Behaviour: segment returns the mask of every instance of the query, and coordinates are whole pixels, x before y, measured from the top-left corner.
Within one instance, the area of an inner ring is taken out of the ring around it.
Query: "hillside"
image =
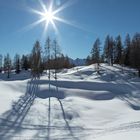
[[[51,82],[51,89],[49,92],[49,84],[48,77],[44,74],[40,79],[30,80],[30,76],[29,72],[24,72],[19,75],[14,76],[14,73],[11,79],[7,80],[5,79],[6,75],[0,75],[0,124],[0,139],[5,140],[20,140],[24,139],[51,140],[116,140],[139,140],[140,134],[140,79],[136,75],[135,69],[123,68],[117,65],[112,67],[105,64],[100,65],[100,74],[97,74],[95,70],[95,65],[85,66],[80,66],[70,69],[65,69],[58,73],[58,81],[53,80],[53,75]],[[58,93],[56,90],[56,85],[58,88]]]

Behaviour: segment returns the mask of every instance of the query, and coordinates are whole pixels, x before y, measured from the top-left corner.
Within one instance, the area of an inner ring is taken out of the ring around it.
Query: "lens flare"
[[[59,6],[59,8],[56,4],[57,9],[54,9],[54,5],[53,0],[51,0],[50,4],[49,5],[43,2],[43,0],[39,0],[39,2],[41,9],[39,10],[30,8],[30,11],[35,14],[39,16],[39,19],[31,24],[23,28],[23,30],[29,30],[42,23],[46,23],[45,24],[42,36],[45,36],[50,25],[51,26],[52,26],[55,32],[55,33],[59,34],[56,24],[56,21],[61,23],[66,24],[70,26],[72,26],[81,30],[83,30],[80,26],[75,23],[70,22],[70,21],[65,19],[58,16],[60,12],[61,12],[68,7],[72,5],[77,1],[75,0],[76,1],[69,0],[65,3]]]

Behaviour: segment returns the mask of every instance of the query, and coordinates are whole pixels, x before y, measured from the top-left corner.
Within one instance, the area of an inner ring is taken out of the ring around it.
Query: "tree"
[[[132,44],[130,52],[130,60],[131,66],[137,68],[139,72],[139,77],[140,75],[140,34],[138,33],[136,33],[133,38],[132,40]]]
[[[63,59],[62,63],[63,61],[63,67],[61,68],[70,68],[74,66],[71,64],[70,63],[69,57],[67,55],[63,58],[65,59],[61,58]]]
[[[31,67],[33,77],[40,77],[40,71],[41,57],[41,47],[39,41],[36,41],[35,45],[33,47],[31,55],[32,60]]]
[[[96,40],[91,51],[91,58],[93,63],[95,63],[99,64],[100,60],[100,42],[99,38],[97,39]]]
[[[32,59],[31,61],[31,56],[27,55],[22,55],[21,62],[21,68],[25,70],[29,70],[27,69],[31,68],[31,63]]]
[[[10,78],[11,66],[11,59],[9,54],[7,54],[4,58],[4,70],[6,74],[7,72],[7,78]]]
[[[129,34],[128,33],[125,39],[125,43],[124,56],[124,63],[126,66],[130,66],[130,55],[131,43],[131,39]]]
[[[123,49],[122,42],[120,34],[119,37],[118,35],[115,41],[115,57],[114,55],[115,59],[114,62],[117,64],[122,64],[122,53]]]
[[[50,57],[51,57],[51,41],[49,37],[47,39],[45,44],[45,58],[46,58],[46,61],[45,61],[45,69],[49,71],[48,76],[50,82],[50,69],[51,69],[51,58]],[[49,84],[49,89],[50,89],[50,84]],[[51,83],[49,82],[49,83]]]
[[[105,60],[108,64],[113,65],[114,61],[114,43],[113,38],[108,35],[105,40],[104,48],[104,52],[103,57],[104,55]]]
[[[96,69],[99,74],[99,70],[100,56],[100,43],[101,45],[99,38],[97,38],[95,42],[91,51],[91,56],[92,62],[97,64]]]
[[[91,56],[89,54],[86,59],[86,65],[91,65],[92,63]]]
[[[14,60],[15,71],[18,75],[20,72],[21,64],[20,59],[20,55],[16,54]]]
[[[60,48],[57,41],[55,39],[53,42],[53,56],[54,62],[53,66],[55,70],[55,74],[54,78],[57,79],[57,71],[60,67],[59,59],[58,59],[60,55]]]

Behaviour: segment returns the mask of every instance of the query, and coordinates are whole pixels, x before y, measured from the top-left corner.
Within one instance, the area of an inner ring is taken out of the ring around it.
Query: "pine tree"
[[[114,43],[113,38],[108,35],[105,40],[104,48],[104,52],[103,55],[105,60],[108,64],[113,65],[114,61]]]
[[[55,76],[54,76],[56,80],[57,78],[57,71],[60,67],[60,65],[58,59],[59,61],[58,57],[60,56],[60,48],[56,40],[54,40],[53,43],[53,56],[54,62],[53,67],[55,70]]]
[[[91,65],[92,63],[91,56],[89,54],[86,59],[86,65]]]
[[[36,42],[33,48],[31,56],[32,60],[31,68],[33,77],[36,77],[34,78],[38,77],[39,79],[40,75],[40,71],[41,57],[41,47],[39,41],[36,41]]]
[[[114,55],[115,59],[116,60],[114,60],[116,64],[122,64],[122,53],[123,49],[121,37],[120,35],[116,38],[115,43],[115,57]]]
[[[16,54],[14,59],[15,71],[18,75],[20,72],[21,64],[20,59],[20,55]]]
[[[124,56],[124,63],[126,66],[130,66],[130,55],[131,43],[131,39],[129,34],[128,33],[125,39],[125,43]]]
[[[9,54],[7,54],[4,58],[4,70],[6,74],[7,72],[7,78],[10,78],[11,66],[11,59]]]
[[[31,62],[29,61],[33,61],[29,59],[31,58],[27,55],[22,55],[21,62],[21,68],[25,70],[29,70],[27,69],[31,68]]]
[[[139,77],[140,75],[140,34],[138,33],[136,33],[133,38],[132,41],[132,45],[130,53],[130,58],[131,66],[137,68],[139,72]]]
[[[97,38],[93,46],[91,53],[91,58],[93,63],[96,63],[96,69],[97,73],[99,73],[99,69],[100,57],[100,43],[101,45],[99,38]]]
[[[71,68],[72,67],[69,60],[69,57],[67,55],[64,57],[63,66],[62,68]]]
[[[45,69],[49,71],[48,76],[50,82],[50,76],[51,62],[51,41],[49,37],[48,37],[45,44],[45,56],[46,62],[45,60],[46,66],[45,64]],[[50,86],[50,84],[48,85]],[[50,89],[50,87],[48,88]]]
[[[93,63],[95,63],[99,64],[100,60],[100,42],[99,38],[97,39],[96,40],[91,51],[91,58]]]

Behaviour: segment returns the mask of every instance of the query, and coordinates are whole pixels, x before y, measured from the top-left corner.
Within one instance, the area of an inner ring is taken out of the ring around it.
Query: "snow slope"
[[[94,65],[86,66],[81,66],[70,69],[66,69],[58,73],[58,81],[53,80],[53,75],[51,82],[51,89],[49,92],[49,81],[45,75],[39,79],[29,80],[29,74],[26,78],[25,73],[21,74],[14,79],[13,77],[8,81],[0,77],[0,115],[0,140],[22,140],[26,139],[43,140],[113,140],[139,140],[140,134],[140,79],[136,77],[135,70],[127,68],[123,68],[123,72],[121,67],[116,65],[112,67],[105,64],[100,65],[100,74],[96,73]],[[59,88],[57,93],[56,86]]]

